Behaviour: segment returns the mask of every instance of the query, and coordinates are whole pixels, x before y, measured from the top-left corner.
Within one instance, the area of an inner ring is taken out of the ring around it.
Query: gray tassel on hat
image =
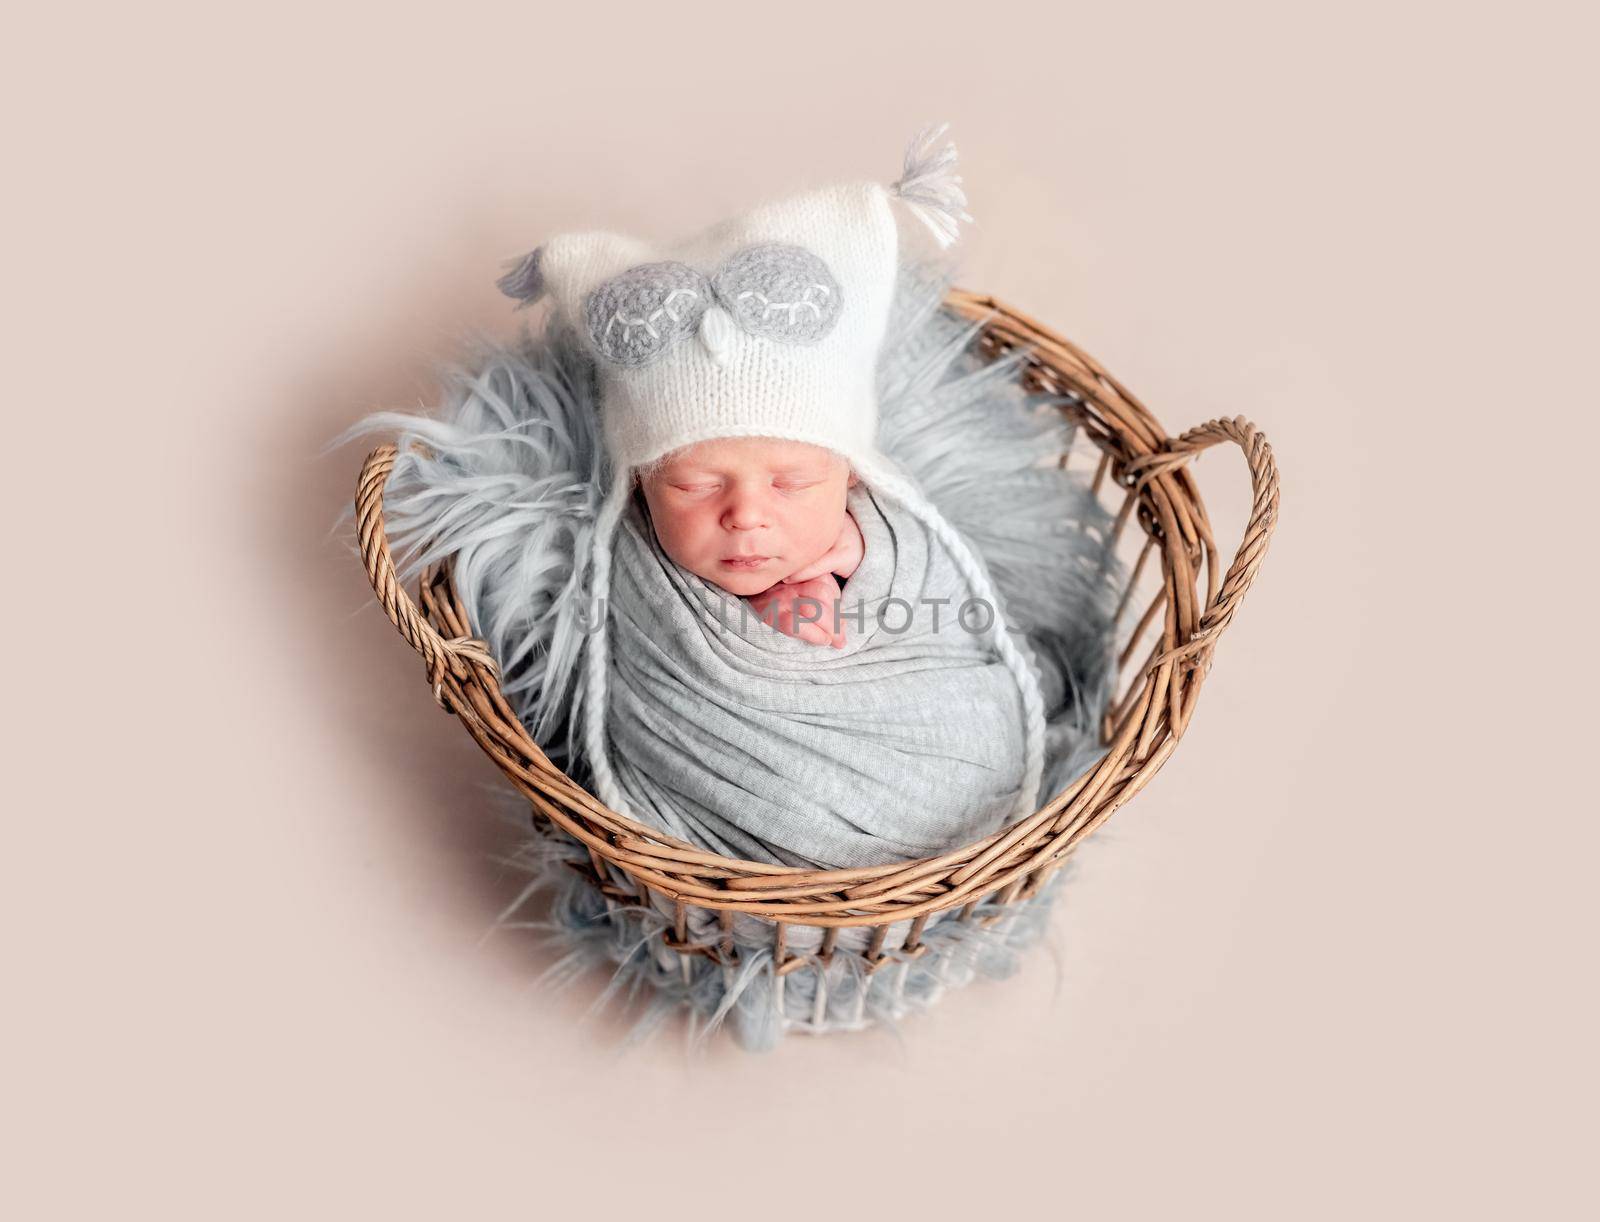
[[[967,202],[960,175],[954,172],[957,154],[954,144],[948,142],[935,153],[934,144],[950,125],[944,123],[926,128],[911,141],[906,151],[903,176],[890,186],[891,193],[904,201],[913,213],[930,229],[941,248],[949,247],[959,236],[959,221],[973,222],[973,218],[964,210]]]

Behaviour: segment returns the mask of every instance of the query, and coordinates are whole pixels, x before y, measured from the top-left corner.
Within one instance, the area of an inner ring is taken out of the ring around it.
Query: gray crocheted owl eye
[[[754,335],[787,343],[814,343],[828,334],[837,321],[842,304],[840,286],[822,259],[798,245],[767,243],[744,248],[730,256],[718,271],[712,284],[718,297],[741,328]]]
[[[671,261],[638,265],[616,275],[589,294],[585,302],[585,320],[597,350],[609,360],[633,367],[651,362],[694,331],[711,299],[711,287],[704,274],[685,264]]]

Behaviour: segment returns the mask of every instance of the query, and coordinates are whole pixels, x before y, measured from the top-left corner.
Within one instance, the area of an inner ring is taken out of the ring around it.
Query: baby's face
[[[668,456],[666,462],[640,479],[656,534],[665,552],[680,566],[736,595],[756,595],[817,560],[836,542],[844,526],[847,489],[857,481],[845,458],[815,445],[771,438],[743,437],[706,440]]]

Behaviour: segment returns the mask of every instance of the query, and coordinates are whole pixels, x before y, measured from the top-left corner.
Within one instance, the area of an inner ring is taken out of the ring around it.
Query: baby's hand
[[[843,648],[845,637],[842,625],[834,632],[840,589],[830,574],[825,570],[822,575],[801,582],[785,581],[747,599],[763,621],[784,633],[814,644]]]
[[[864,539],[853,515],[846,511],[840,534],[828,551],[811,564],[791,574],[784,579],[785,584],[801,583],[833,573],[847,579],[859,566],[864,556]]]

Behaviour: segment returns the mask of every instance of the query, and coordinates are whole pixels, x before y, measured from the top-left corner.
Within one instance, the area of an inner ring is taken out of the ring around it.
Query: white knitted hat
[[[876,369],[897,279],[899,231],[891,200],[898,200],[946,245],[955,240],[965,201],[951,144],[934,151],[943,126],[921,132],[907,150],[903,176],[890,187],[868,181],[821,188],[759,206],[680,242],[662,246],[602,231],[555,236],[515,263],[498,282],[503,291],[527,304],[545,297],[595,359],[611,485],[595,522],[591,600],[600,608],[609,595],[612,535],[631,495],[634,470],[672,451],[711,438],[757,436],[811,443],[842,454],[867,487],[909,507],[946,544],[974,594],[996,608],[991,631],[996,649],[1019,681],[1027,723],[1027,757],[1017,813],[1034,812],[1042,773],[1043,709],[1036,676],[1008,635],[991,584],[970,549],[912,482],[877,446]],[[615,782],[605,745],[604,720],[608,674],[609,607],[590,638],[585,681],[585,747],[600,798],[619,813],[633,817]]]

